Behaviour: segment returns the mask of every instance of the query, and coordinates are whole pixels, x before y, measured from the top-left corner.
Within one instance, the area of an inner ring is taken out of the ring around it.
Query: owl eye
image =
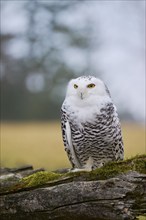
[[[95,84],[91,83],[92,84],[88,84],[87,87],[88,88],[94,88],[95,86]]]
[[[76,84],[74,84],[74,88],[77,89],[78,87],[78,85]]]

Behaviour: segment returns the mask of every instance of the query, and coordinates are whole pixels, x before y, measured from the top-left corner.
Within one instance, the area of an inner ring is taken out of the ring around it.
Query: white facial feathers
[[[75,79],[72,79],[69,83],[67,89],[66,97],[64,101],[63,106],[67,106],[70,117],[74,117],[74,114],[78,115],[77,116],[77,120],[82,121],[87,121],[91,119],[94,119],[94,115],[99,114],[100,114],[100,110],[108,103],[112,102],[111,98],[104,83],[99,79],[94,77],[87,76],[83,76]]]
[[[101,100],[103,103],[104,101],[107,102],[111,100],[109,93],[106,86],[105,85],[101,80],[95,77],[89,76],[84,76],[73,79],[69,82],[67,89],[66,98],[66,100],[68,100],[69,101],[71,105],[79,106],[81,107],[97,105],[98,103],[101,104]]]
[[[84,77],[75,78],[77,79],[72,79],[69,83],[67,88],[67,92],[66,97],[73,96],[82,100],[85,99],[86,99],[92,96],[97,97],[102,96],[106,96],[108,95],[106,87],[104,83],[99,79],[95,77],[90,77],[82,76]]]

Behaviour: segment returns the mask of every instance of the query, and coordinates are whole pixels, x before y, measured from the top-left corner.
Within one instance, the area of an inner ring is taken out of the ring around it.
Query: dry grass
[[[12,167],[27,164],[33,164],[35,168],[43,167],[49,170],[52,170],[61,167],[69,167],[70,165],[67,158],[63,145],[61,134],[60,124],[57,122],[49,122],[45,123],[1,123],[1,162],[2,166]],[[125,158],[133,156],[137,154],[141,154],[146,153],[145,144],[145,132],[144,127],[136,124],[132,124],[122,123],[123,132],[125,147]]]

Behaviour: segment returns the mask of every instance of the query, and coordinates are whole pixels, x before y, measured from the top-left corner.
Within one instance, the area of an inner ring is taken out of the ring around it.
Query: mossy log
[[[33,170],[32,166],[28,166],[16,169],[11,169],[5,168],[1,169],[1,174],[0,181],[1,179],[0,201],[0,219],[4,219],[8,220],[15,219],[49,220],[49,219],[56,220],[77,220],[79,219],[90,220],[94,219],[99,220],[119,220],[134,219],[140,215],[146,215],[146,155],[142,155],[120,162],[112,162],[107,164],[103,167],[90,172],[69,172],[68,169],[64,170],[60,170],[52,172],[48,172],[42,169],[38,170]]]

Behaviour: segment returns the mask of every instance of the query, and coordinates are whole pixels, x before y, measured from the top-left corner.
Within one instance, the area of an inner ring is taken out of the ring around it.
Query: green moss
[[[141,215],[137,217],[137,220],[146,220],[146,215]]]
[[[124,173],[128,171],[129,169],[129,167],[121,165],[121,163],[116,162],[112,162],[105,165],[105,166],[95,170],[91,172],[91,179],[105,179],[113,177],[121,173]]]
[[[21,182],[21,184],[25,187],[33,187],[45,184],[47,182],[53,181],[58,179],[62,176],[61,174],[57,174],[52,172],[43,171],[39,171],[41,172],[38,172],[22,179]]]
[[[122,173],[125,173],[131,170],[133,171],[137,171],[137,172],[146,174],[146,155],[139,155],[132,158],[122,161],[114,162],[110,162],[104,165],[103,167],[99,168],[96,169],[90,172],[81,172],[81,171],[74,173],[69,173],[65,175],[71,177],[76,178],[82,177],[87,180],[105,179],[110,178]]]
[[[97,180],[101,179],[101,180],[110,178],[122,173],[125,173],[131,170],[146,174],[146,155],[140,155],[123,161],[115,162],[111,162],[107,163],[104,167],[98,168],[90,172],[85,171],[73,172],[69,172],[64,174],[52,173],[54,172],[41,171],[33,174],[21,179],[21,180],[12,186],[11,187],[3,188],[1,192],[4,193],[8,193],[10,192],[24,190],[28,188],[32,188],[44,185],[44,184],[53,185],[66,182],[77,181],[84,181]]]
[[[0,188],[0,194],[11,193],[11,192],[20,191],[30,188],[38,187],[45,184],[45,183],[49,182],[49,183],[54,181],[60,179],[62,175],[51,172],[43,171],[39,171],[41,172],[38,172],[23,178],[20,180],[15,181],[14,183],[10,185],[6,185],[6,186]]]
[[[131,170],[133,171],[137,171],[137,172],[146,174],[146,155],[140,155],[142,156],[137,156],[130,159],[128,159],[124,161],[114,162],[110,162],[108,163],[104,166],[100,168],[98,168],[93,171],[91,171],[91,176],[90,174],[91,179],[105,179],[110,178],[122,173],[125,173]]]

